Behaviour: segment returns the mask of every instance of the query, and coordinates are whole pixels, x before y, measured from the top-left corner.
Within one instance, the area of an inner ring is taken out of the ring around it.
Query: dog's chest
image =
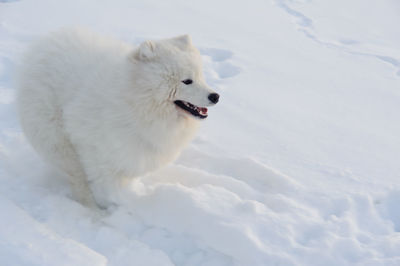
[[[132,136],[129,141],[125,143],[123,150],[119,150],[121,160],[123,157],[124,164],[123,168],[126,168],[130,175],[134,176],[141,175],[154,170],[166,164],[171,162],[177,158],[182,150],[194,136],[197,126],[189,124],[190,125],[180,125],[173,127],[171,126],[155,128],[153,127]]]

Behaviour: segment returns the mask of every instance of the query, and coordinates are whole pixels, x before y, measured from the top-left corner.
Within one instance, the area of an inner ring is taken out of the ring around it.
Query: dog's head
[[[194,118],[203,119],[207,117],[207,106],[215,105],[219,99],[219,95],[212,90],[206,83],[203,76],[201,57],[199,51],[192,44],[191,39],[188,35],[184,35],[169,39],[157,41],[145,41],[134,51],[131,57],[137,66],[137,79],[139,79],[140,87],[145,88],[147,94],[154,100],[156,104],[173,112]]]

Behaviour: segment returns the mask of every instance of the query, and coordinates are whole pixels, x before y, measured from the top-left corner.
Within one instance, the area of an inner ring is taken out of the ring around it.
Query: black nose
[[[208,98],[212,103],[216,104],[219,100],[219,94],[215,93],[210,93],[212,94],[209,94]]]

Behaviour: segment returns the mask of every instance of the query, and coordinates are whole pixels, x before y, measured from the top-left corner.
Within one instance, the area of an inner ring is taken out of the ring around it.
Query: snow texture
[[[127,1],[78,1],[22,0],[0,2],[0,265],[112,265],[116,266],[133,265],[241,266],[254,265],[400,265],[400,163],[400,29],[399,2],[395,0],[313,1],[306,0],[242,1]],[[62,26],[81,25],[101,33],[136,44],[147,39],[165,38],[186,33],[191,34],[203,57],[207,81],[221,94],[221,101],[210,113],[194,142],[185,150],[176,162],[158,171],[133,180],[120,192],[125,194],[123,205],[104,211],[88,209],[71,199],[71,191],[65,176],[50,168],[36,155],[23,136],[15,114],[13,76],[22,52],[35,39]]]

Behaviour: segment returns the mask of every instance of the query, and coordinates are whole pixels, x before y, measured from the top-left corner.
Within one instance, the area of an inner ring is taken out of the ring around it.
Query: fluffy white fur
[[[17,101],[22,128],[35,150],[46,160],[69,175],[80,200],[89,203],[92,192],[98,204],[107,205],[113,201],[111,190],[124,179],[138,176],[155,169],[175,159],[187,143],[192,139],[198,126],[198,120],[175,105],[174,100],[184,100],[201,107],[212,105],[207,96],[212,92],[205,82],[202,73],[201,56],[187,35],[159,41],[146,41],[138,47],[97,35],[85,30],[75,29],[56,32],[34,44],[24,58],[19,76]],[[193,84],[185,86],[181,81],[189,78],[193,80]]]

